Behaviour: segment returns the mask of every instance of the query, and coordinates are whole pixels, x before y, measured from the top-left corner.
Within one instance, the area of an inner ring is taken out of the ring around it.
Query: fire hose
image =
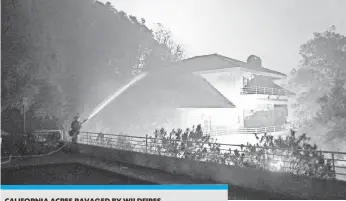
[[[1,164],[6,164],[11,162],[13,160],[11,159],[22,158],[33,158],[47,156],[51,155],[58,152],[64,148],[68,145],[69,145],[69,143],[65,143],[65,144],[57,149],[47,153],[41,154],[25,155],[18,155],[14,156],[10,155],[8,159],[8,160],[1,162]],[[78,135],[79,130],[75,131],[74,133],[71,137],[72,139]],[[89,120],[87,118],[82,124],[81,122],[81,126]]]

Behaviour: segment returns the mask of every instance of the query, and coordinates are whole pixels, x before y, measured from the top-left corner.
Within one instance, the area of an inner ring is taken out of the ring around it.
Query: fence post
[[[335,162],[334,156],[334,152],[332,152],[332,167],[334,176],[336,177],[335,166],[334,160]]]
[[[90,133],[86,132],[86,144],[89,145],[90,143],[89,138],[89,134]]]
[[[148,135],[146,133],[145,144],[146,154],[148,152],[147,147],[148,149]]]
[[[268,166],[269,160],[268,162],[267,149],[266,151],[263,147],[264,153],[264,170],[268,170],[269,169]]]

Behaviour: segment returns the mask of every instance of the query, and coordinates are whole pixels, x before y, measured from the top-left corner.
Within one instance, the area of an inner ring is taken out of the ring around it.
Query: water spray
[[[128,83],[119,89],[113,94],[99,105],[99,106],[95,108],[88,118],[84,120],[81,124],[82,125],[89,121],[92,118],[108,105],[111,102],[120,95],[133,85],[140,81],[141,80],[145,77],[146,77],[148,73],[147,72],[143,72],[145,73],[140,74],[135,77]],[[11,155],[7,161],[1,162],[1,164],[3,164],[10,163],[12,159],[17,158],[28,158],[39,157],[48,156],[58,152],[68,145],[68,143],[66,143],[66,144],[55,150],[45,154],[28,155],[22,156],[24,155],[13,156]],[[72,138],[75,137],[78,133],[78,132],[73,132],[75,133],[71,136]]]
[[[124,92],[130,87],[135,84],[139,81],[146,77],[148,73],[147,72],[143,72],[145,73],[140,74],[132,79],[130,82],[119,89],[117,91],[104,101],[98,106],[97,106],[89,116],[83,123],[85,123],[95,116],[98,113],[103,109],[111,102],[116,98],[122,94]]]

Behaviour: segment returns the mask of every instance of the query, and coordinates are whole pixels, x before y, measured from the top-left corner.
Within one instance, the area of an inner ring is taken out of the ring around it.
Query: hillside
[[[142,70],[150,68],[158,68],[171,61],[172,51],[171,47],[158,41],[153,32],[146,27],[144,19],[138,19],[114,8],[109,4],[104,4],[90,0],[56,0],[52,1],[40,0],[29,0],[25,1],[17,0],[3,0],[2,5],[2,78],[1,82],[2,116],[3,129],[12,132],[22,132],[22,115],[20,110],[22,106],[22,98],[27,96],[26,107],[27,125],[41,125],[48,119],[57,119],[57,126],[61,127],[78,112],[82,114],[87,114],[100,102],[119,87],[123,83]],[[28,126],[27,130],[32,129]]]

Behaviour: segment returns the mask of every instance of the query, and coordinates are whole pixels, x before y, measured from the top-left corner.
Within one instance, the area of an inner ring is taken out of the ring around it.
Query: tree
[[[296,93],[296,98],[294,101],[293,114],[289,120],[292,127],[297,128],[310,133],[316,133],[315,139],[324,141],[332,145],[330,140],[341,141],[345,141],[345,121],[346,117],[345,106],[345,88],[344,84],[346,80],[345,72],[346,70],[346,37],[341,34],[336,32],[334,25],[329,29],[322,33],[314,33],[314,38],[302,45],[300,49],[300,55],[302,56],[301,65],[290,74],[288,78],[289,88]]]
[[[165,60],[169,62],[178,62],[186,58],[186,51],[183,46],[183,45],[176,43],[174,39],[173,38],[172,33],[160,23],[158,23],[155,28],[153,32],[154,39],[161,45],[168,48],[166,54],[162,55],[164,59]]]
[[[64,96],[54,83],[59,76],[63,66],[59,61],[56,50],[53,46],[57,45],[51,39],[49,30],[40,22],[40,18],[36,14],[35,4],[31,1],[25,1],[7,0],[2,2],[2,15],[4,22],[1,27],[5,30],[2,34],[2,52],[3,56],[2,65],[2,77],[1,82],[2,90],[1,94],[2,104],[2,113],[8,115],[2,115],[2,122],[11,117],[11,111],[18,109],[23,113],[27,113],[34,108],[44,109],[41,113],[35,112],[42,116],[51,115],[59,113],[64,114],[60,107],[65,105]],[[10,127],[9,123],[4,129],[15,131],[20,126],[22,132],[22,125],[13,121]],[[27,97],[26,106],[26,111],[22,111],[23,105],[23,97]],[[50,107],[45,107],[37,102],[44,103]],[[32,115],[25,115],[30,118]],[[19,119],[23,119],[22,114]]]
[[[54,45],[49,38],[49,34],[42,30],[42,25],[36,21],[37,17],[31,9],[30,1],[24,1],[26,2],[12,0],[8,0],[3,2],[2,12],[4,23],[2,27],[6,30],[2,33],[2,52],[3,56],[2,65],[2,78],[1,82],[2,88],[2,111],[13,107],[21,108],[22,103],[22,99],[24,96],[28,98],[29,107],[39,92],[36,88],[41,88],[45,85],[49,84],[47,80],[53,81],[54,77],[59,75],[56,73],[52,73],[52,69],[56,72],[60,71],[61,66],[57,60],[55,51],[53,47]]]
[[[321,109],[316,118],[319,124],[323,124],[327,126],[326,141],[336,140],[342,143],[346,142],[346,90],[345,79],[339,79],[337,78],[332,88],[330,93],[324,96],[319,99],[319,103],[321,104]]]
[[[34,1],[4,0],[2,4],[2,55],[2,76],[1,85],[2,111],[14,108],[22,108],[21,100],[25,95],[28,99],[28,112],[38,118],[49,116],[55,116],[65,124],[78,112],[88,114],[95,106],[112,93],[119,86],[130,79],[136,74],[148,68],[157,68],[162,66],[160,55],[164,52],[169,51],[169,47],[158,43],[154,38],[152,33],[145,25],[145,19],[138,21],[136,17],[127,15],[123,12],[119,12],[108,3],[105,5],[99,2],[78,0],[74,1],[65,0],[57,1],[48,1],[42,0]],[[2,115],[2,121],[7,117]]]

